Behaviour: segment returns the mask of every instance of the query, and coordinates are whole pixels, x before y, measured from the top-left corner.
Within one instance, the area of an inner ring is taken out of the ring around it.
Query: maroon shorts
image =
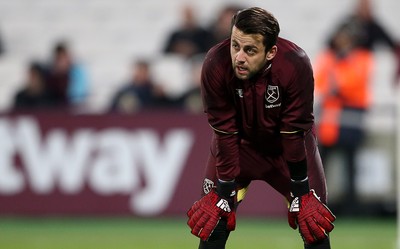
[[[242,140],[240,147],[240,173],[235,180],[238,185],[238,189],[245,188],[254,180],[263,180],[289,200],[290,200],[290,182],[289,171],[286,163],[282,156],[266,156],[262,155],[252,148],[251,144]],[[327,203],[327,195],[325,175],[323,167],[317,146],[316,138],[314,132],[307,132],[305,140],[307,156],[308,173],[310,188],[314,189],[323,203]],[[213,146],[207,163],[206,172],[203,188],[204,192],[207,192],[211,186],[215,186],[215,182],[217,178],[216,173],[215,158],[213,154]],[[216,145],[214,141],[212,141],[212,145]]]

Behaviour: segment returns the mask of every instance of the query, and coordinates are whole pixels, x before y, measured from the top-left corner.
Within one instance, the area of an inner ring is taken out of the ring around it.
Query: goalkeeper
[[[330,249],[329,233],[333,230],[335,217],[326,205],[327,199],[326,182],[314,132],[313,99],[314,84],[312,67],[309,59],[304,51],[294,43],[278,36],[280,30],[278,22],[270,12],[260,8],[254,7],[239,11],[233,18],[230,38],[214,46],[207,54],[202,68],[202,96],[209,123],[214,132],[203,186],[203,196],[188,211],[188,223],[192,234],[200,238],[199,249],[224,249],[230,232],[234,230],[236,225],[235,212],[252,180],[264,180],[289,200],[288,219],[290,227],[298,230],[304,242],[304,248]]]

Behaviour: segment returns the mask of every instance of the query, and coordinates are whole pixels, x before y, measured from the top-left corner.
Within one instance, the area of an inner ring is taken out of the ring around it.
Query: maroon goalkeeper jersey
[[[244,141],[250,143],[256,152],[266,156],[282,156],[287,161],[299,161],[305,159],[304,133],[310,130],[314,125],[313,108],[313,98],[314,84],[312,68],[309,58],[303,50],[295,44],[279,37],[277,44],[278,50],[276,56],[257,74],[248,80],[239,80],[234,74],[230,53],[230,40],[228,39],[214,46],[208,53],[203,64],[202,75],[202,94],[204,105],[204,110],[207,114],[209,124],[215,132],[216,139],[212,140],[216,143],[216,165],[219,178],[225,180],[234,179],[239,173],[239,144]]]

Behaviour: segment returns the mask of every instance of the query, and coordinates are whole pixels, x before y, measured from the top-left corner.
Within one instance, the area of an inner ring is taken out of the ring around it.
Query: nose
[[[245,61],[245,54],[243,50],[239,50],[236,55],[236,61],[239,63],[244,63]]]

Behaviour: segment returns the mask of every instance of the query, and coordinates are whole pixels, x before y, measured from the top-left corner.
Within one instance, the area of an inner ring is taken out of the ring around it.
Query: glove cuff
[[[230,198],[234,197],[236,194],[236,185],[235,181],[226,181],[218,180],[217,185],[217,193],[222,197],[227,199]]]
[[[294,197],[298,197],[307,194],[309,191],[309,185],[307,173],[307,161],[308,160],[304,159],[302,160],[297,162],[293,162],[287,161],[287,164],[289,169],[291,181],[291,190]]]
[[[291,179],[291,190],[294,197],[299,197],[304,195],[308,193],[310,189],[309,186],[308,176],[305,179],[301,180],[295,180]]]
[[[236,194],[236,185],[235,181],[224,181],[218,180],[217,183],[217,194],[222,198],[226,199],[231,207],[234,207],[235,198]]]

